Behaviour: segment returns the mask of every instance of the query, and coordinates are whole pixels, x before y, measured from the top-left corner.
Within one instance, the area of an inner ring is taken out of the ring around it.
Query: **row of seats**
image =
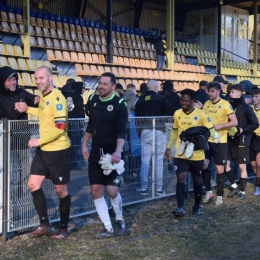
[[[34,78],[34,74],[27,73],[25,72],[21,72],[23,73],[18,73],[18,82],[20,86],[32,87],[36,87],[35,79]],[[65,85],[68,78],[74,78],[76,82],[77,81],[82,81],[81,77],[76,76],[60,75],[53,75],[53,81],[55,86],[59,88],[63,87]]]
[[[252,76],[251,70],[241,69],[233,68],[225,67],[221,67],[221,74],[236,76],[238,75],[243,76]]]
[[[20,46],[12,46],[14,45],[0,43],[0,55],[3,56],[20,57],[24,57],[23,51],[22,50]]]
[[[183,48],[187,48],[195,50],[201,50],[201,48],[199,44],[185,42],[175,41],[174,45],[177,49],[177,47]]]
[[[111,66],[94,65],[84,64],[75,64],[75,68],[77,76],[89,76],[94,77],[101,76],[103,73],[107,72],[111,72],[114,74],[119,78],[123,78],[144,79],[151,79],[166,80],[189,81],[198,81],[198,74],[196,73],[181,72],[171,71],[160,71],[148,69],[141,69],[127,68]]]

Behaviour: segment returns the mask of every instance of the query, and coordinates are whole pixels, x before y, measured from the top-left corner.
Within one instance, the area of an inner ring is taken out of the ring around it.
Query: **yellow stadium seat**
[[[27,70],[27,65],[25,59],[19,58],[17,59],[18,69],[21,70]]]
[[[22,82],[24,83],[24,86],[32,86],[33,85],[31,79],[30,74],[28,73],[21,73]]]
[[[27,69],[31,71],[35,71],[37,67],[36,65],[36,61],[34,60],[26,60],[27,65]]]
[[[6,57],[2,57],[1,55],[0,60],[0,67],[7,66],[9,66],[8,62]]]
[[[16,70],[18,69],[18,65],[16,59],[14,58],[8,58],[8,63],[10,67]]]
[[[61,88],[62,87],[60,82],[59,81],[59,77],[57,75],[53,75],[53,82],[54,86],[59,87],[57,88]]]

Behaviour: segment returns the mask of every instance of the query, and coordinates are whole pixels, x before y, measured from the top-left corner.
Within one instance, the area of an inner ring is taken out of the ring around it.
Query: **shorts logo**
[[[62,181],[63,177],[59,177],[59,180]]]
[[[110,104],[107,108],[107,109],[109,112],[113,110],[113,106],[111,105]]]
[[[246,158],[243,158],[244,161],[246,161]]]
[[[61,111],[63,109],[62,104],[57,104],[56,106],[56,110],[59,111]]]
[[[178,170],[177,169],[177,165],[174,166],[174,171]]]

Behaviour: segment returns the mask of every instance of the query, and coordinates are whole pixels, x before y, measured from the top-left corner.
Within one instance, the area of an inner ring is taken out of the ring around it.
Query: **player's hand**
[[[38,139],[30,139],[28,143],[28,146],[29,148],[38,147],[39,145]]]
[[[23,113],[27,111],[28,107],[28,105],[24,102],[16,102],[15,105],[14,109],[20,112],[21,113]]]
[[[194,107],[199,108],[201,109],[203,106],[203,105],[200,101],[196,100],[194,103]]]
[[[35,105],[39,103],[40,99],[39,95],[38,97],[37,95],[34,99],[34,103]]]
[[[119,152],[115,151],[112,155],[111,160],[112,165],[113,163],[117,163],[120,162],[121,158],[121,152]]]
[[[89,154],[88,149],[86,145],[82,145],[82,154],[85,161],[88,162],[89,156]]]
[[[170,149],[167,148],[165,152],[165,159],[170,160],[171,160]]]
[[[215,131],[217,131],[221,129],[221,125],[219,124],[215,124],[214,126],[213,124]]]

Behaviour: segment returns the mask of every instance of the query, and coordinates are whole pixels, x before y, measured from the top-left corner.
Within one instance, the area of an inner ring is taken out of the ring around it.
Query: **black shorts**
[[[115,186],[120,187],[121,183],[121,176],[117,174],[116,170],[112,171],[109,175],[104,175],[103,170],[98,162],[99,162],[101,155],[99,150],[97,149],[91,149],[90,154],[89,160],[88,171],[89,181],[90,185],[99,184],[106,186]],[[104,150],[105,154],[107,151]],[[111,154],[111,152],[108,152],[109,153]]]
[[[193,175],[197,176],[201,175],[201,171],[203,170],[203,166],[204,160],[195,161],[183,159],[181,158],[175,158],[174,163],[174,169],[176,174],[183,172],[189,172]]]
[[[70,178],[70,166],[71,152],[71,148],[66,149],[57,151],[43,151],[39,148],[37,148],[35,155],[32,162],[30,171],[30,175],[36,175],[45,176],[47,180],[48,179],[49,179],[56,185],[62,184],[66,184],[69,182]]]
[[[228,152],[228,143],[219,143],[217,144],[209,142],[209,144],[210,150],[213,156],[213,160],[216,165],[226,165]]]
[[[236,145],[231,142],[228,142],[228,160],[231,161],[236,160],[234,161],[238,164],[245,164],[249,163],[249,147],[240,147]]]
[[[259,152],[260,154],[260,136],[256,136],[256,135],[252,137],[252,139],[249,151],[249,155],[250,161],[256,161],[256,157]]]
[[[212,154],[210,150],[204,150],[205,155],[205,159],[211,160],[210,159],[212,158]]]

